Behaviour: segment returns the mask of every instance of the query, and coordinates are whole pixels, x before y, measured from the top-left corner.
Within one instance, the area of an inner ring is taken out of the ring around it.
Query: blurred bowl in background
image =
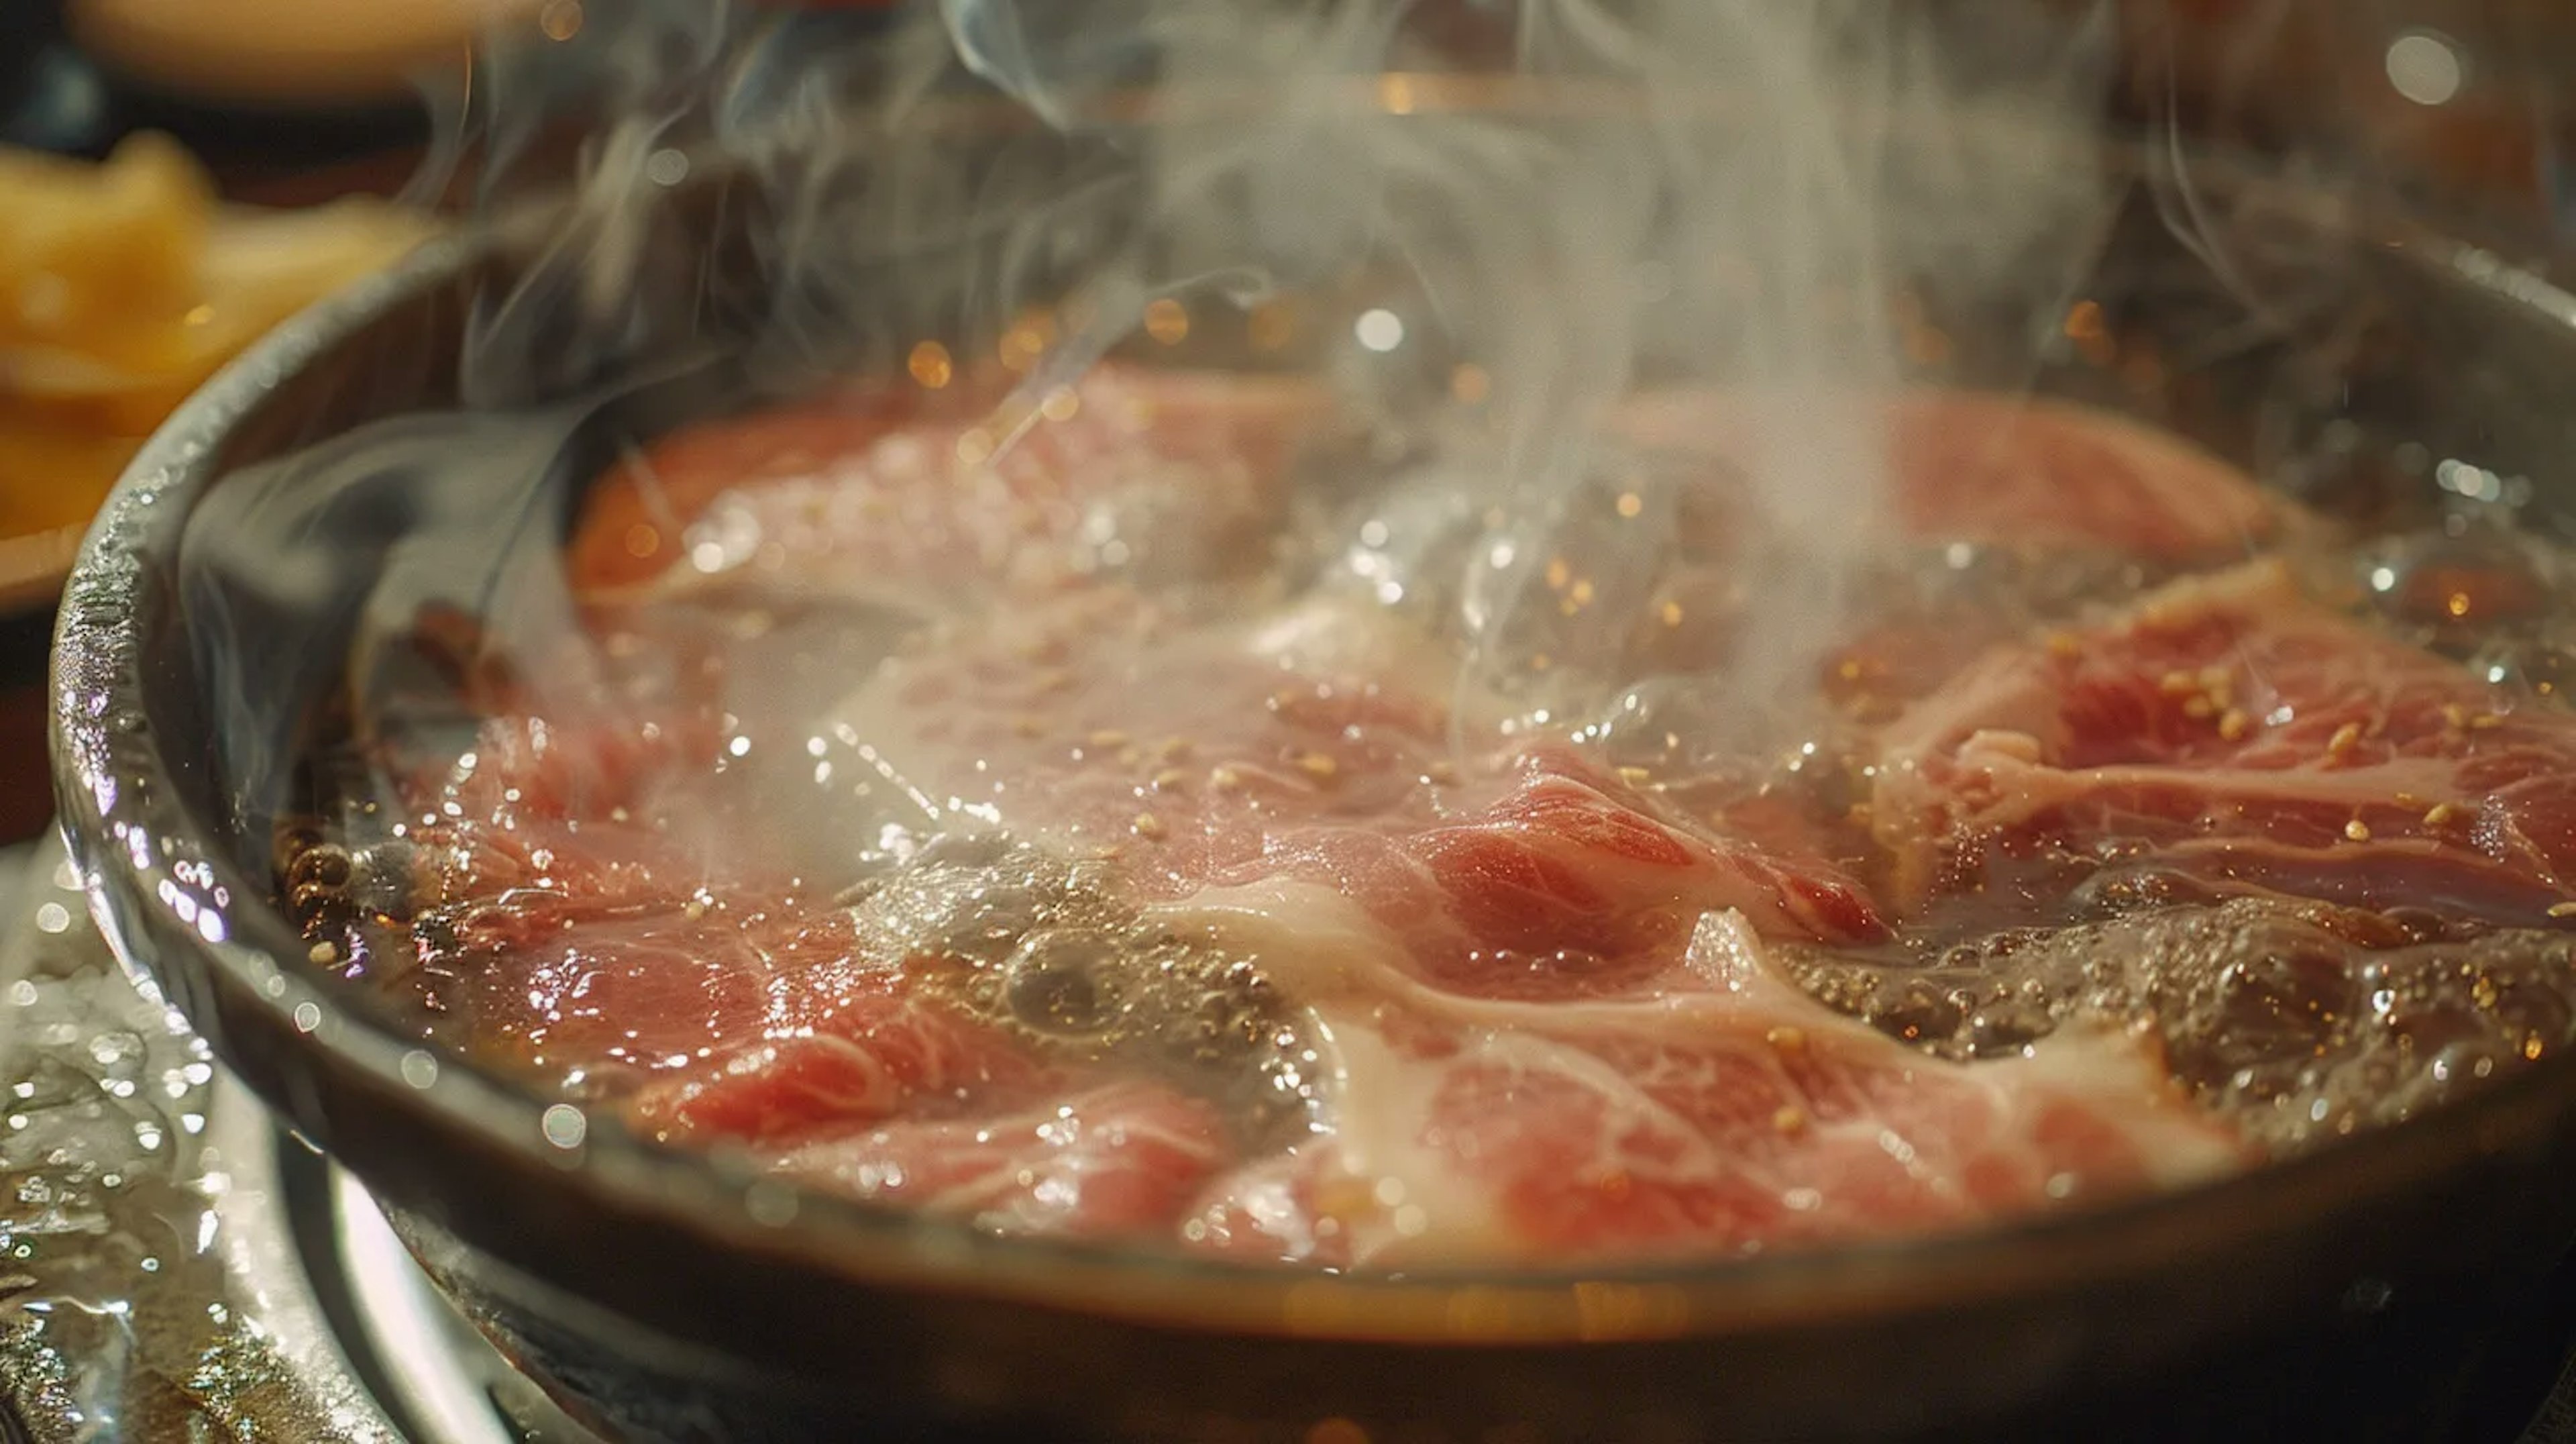
[[[578,30],[583,14],[575,0],[390,0],[351,4],[342,0],[64,0],[66,28],[82,49],[124,79],[202,101],[298,108],[354,106],[401,100],[421,84],[453,80],[466,72],[474,39],[484,27],[537,11],[551,32]]]

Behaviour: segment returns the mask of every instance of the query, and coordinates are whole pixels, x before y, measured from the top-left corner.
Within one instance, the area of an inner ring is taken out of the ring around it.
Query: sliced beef
[[[1883,406],[1884,444],[1896,534],[1917,543],[1985,543],[2016,547],[2090,549],[2165,562],[2222,560],[2278,535],[2286,519],[2281,509],[2235,468],[2177,438],[2099,410],[2034,398],[1951,391],[1906,392]],[[1623,406],[1613,421],[1613,431],[1654,447],[1738,457],[1772,420],[1755,411],[1766,399],[1705,391],[1652,394]],[[1867,424],[1867,414],[1854,404],[1851,424]]]
[[[1936,687],[1982,651],[2036,624],[2076,618],[2090,605],[2305,534],[2306,523],[2234,468],[2177,440],[2103,412],[2051,402],[1942,391],[1804,412],[1794,400],[1702,391],[1654,394],[1620,408],[1608,429],[1637,453],[1561,502],[1537,577],[1485,605],[1499,617],[1480,639],[1485,653],[1518,667],[1538,693],[1577,677],[1573,692],[1649,679],[1715,685],[1717,735],[1777,735],[1794,726],[1818,676],[1825,696],[1854,719],[1874,724]],[[1882,467],[1883,488],[1838,479],[1844,471]],[[1365,554],[1364,581],[1392,562],[1397,549]]]
[[[1478,949],[1503,951],[1537,971],[1638,966],[1604,959],[1674,954],[1700,910],[1739,907],[1763,929],[1799,937],[1869,937],[1880,926],[1864,893],[1822,857],[1758,845],[1706,819],[1665,812],[1567,747],[1509,740],[1471,697],[1455,716],[1454,672],[1442,655],[1383,614],[1328,605],[1237,625],[1190,626],[1127,594],[1102,591],[1031,617],[948,635],[873,679],[838,710],[844,741],[824,753],[834,770],[912,804],[897,814],[910,826],[953,826],[960,817],[1115,855],[1128,884],[1148,899],[1278,873],[1333,881],[1416,930],[1429,968]]]
[[[1412,973],[1436,986],[1481,996],[1563,1000],[1628,991],[1676,971],[1694,926],[1711,911],[1740,913],[1768,935],[1845,941],[1877,937],[1882,929],[1866,894],[1818,857],[1766,852],[1744,841],[1663,821],[1621,783],[1591,773],[1568,750],[1548,749],[1518,754],[1484,803],[1407,830],[1311,824],[1274,833],[1262,859],[1210,876],[1218,894],[1282,880],[1323,887],[1353,902],[1403,944]]]
[[[633,745],[634,724],[599,735],[522,718],[493,724],[498,741],[544,736],[544,745],[487,745],[426,796],[400,844],[419,873],[408,960],[381,981],[462,1025],[478,1048],[620,1104],[638,1129],[663,1140],[741,1145],[823,1185],[970,1212],[994,1225],[1095,1233],[1161,1227],[1209,1169],[1301,1117],[1296,1031],[1242,960],[1146,924],[1114,895],[1101,866],[989,833],[940,839],[848,887],[826,892],[784,872],[770,847],[709,848],[688,815],[724,779],[703,758]],[[1076,1127],[1055,1111],[1078,1094],[1098,1126]],[[568,767],[594,785],[570,794],[555,785]],[[1018,1196],[1009,1181],[1034,1177],[1045,1185]]]
[[[1574,1002],[1686,979],[1691,930],[1717,910],[1786,936],[1847,942],[1878,935],[1868,898],[1832,868],[1666,813],[1562,746],[1524,744],[1452,764],[1445,711],[1378,677],[1401,639],[1308,615],[1214,628],[1174,622],[1130,594],[1100,591],[1036,624],[1005,617],[891,667],[846,711],[875,740],[831,754],[877,786],[939,802],[916,841],[870,855],[855,886],[802,886],[761,842],[729,852],[700,846],[689,815],[723,779],[703,758],[630,745],[638,723],[597,736],[516,718],[427,802],[411,843],[434,861],[438,899],[421,920],[423,972],[484,1039],[536,1065],[641,1082],[629,1113],[657,1137],[744,1142],[824,1181],[940,1176],[936,1157],[998,1167],[982,1139],[1017,1136],[1023,1111],[1113,1081],[1150,1082],[1212,1117],[1226,1148],[1126,1158],[1151,1173],[1187,1153],[1203,1171],[1266,1154],[1318,1124],[1312,975],[1282,981],[1283,956],[1312,957],[1321,917],[1279,951],[1218,924],[1267,888],[1291,887],[1353,906],[1374,950],[1394,947],[1393,985],[1469,999]],[[1042,1222],[1056,1215],[968,1189],[977,1215]],[[1033,688],[1060,708],[1034,738],[1017,724]],[[1055,1168],[1029,1153],[1007,1177]],[[1178,749],[1148,726],[1186,728]],[[1086,1153],[1063,1168],[1111,1168]]]
[[[1428,817],[1447,767],[1449,712],[1436,689],[1445,679],[1439,660],[1359,613],[1278,624],[1205,625],[1123,588],[1100,588],[936,632],[832,706],[815,761],[794,757],[792,804],[823,816],[853,816],[853,805],[884,822],[850,831],[871,838],[885,825],[920,834],[997,826],[1048,836],[1069,849],[1115,851],[1146,890],[1181,888],[1216,869],[1259,858],[1277,828],[1314,819],[1387,820]]]
[[[1322,408],[1309,387],[1103,368],[1020,415],[999,387],[961,382],[952,390],[878,386],[837,391],[796,406],[709,422],[659,439],[612,471],[589,496],[568,560],[576,588],[594,597],[683,590],[730,578],[937,614],[1012,588],[1038,589],[1088,575],[1211,576],[1256,563],[1287,499],[1277,482],[1291,446]]]
[[[2305,896],[2374,909],[2419,908],[2544,925],[2567,900],[2576,854],[2576,718],[2551,707],[2524,705],[2463,668],[2349,620],[2306,598],[2283,565],[2263,563],[2170,585],[2104,624],[2008,648],[1970,667],[1887,728],[1872,801],[1876,830],[1895,859],[1891,903],[1916,913],[1942,897],[1985,892],[2003,904],[2052,904],[2068,881],[2105,869],[2144,879],[2182,877],[2203,888]]]
[[[1742,1254],[1842,1237],[1916,1233],[2169,1183],[2241,1162],[2234,1136],[2197,1115],[2166,1082],[2152,1055],[2116,1033],[2072,1039],[2032,1060],[1969,1067],[1932,1058],[1829,1013],[1772,976],[1749,929],[1730,914],[1704,919],[1680,974],[1622,995],[1535,1004],[1459,994],[1400,978],[1402,941],[1316,890],[1276,892],[1258,912],[1233,899],[1219,925],[1268,939],[1273,964],[1295,971],[1324,1022],[1327,1132],[1285,1155],[1257,1160],[1215,1185],[1183,1228],[1184,1239],[1228,1255],[1352,1267],[1403,1267],[1469,1260],[1527,1262]]]
[[[503,811],[494,817],[440,818],[408,829],[413,854],[432,878],[411,921],[412,957],[383,982],[468,1025],[481,1049],[612,1092],[647,1084],[642,1114],[656,1132],[774,1138],[823,1117],[884,1117],[927,1099],[932,1107],[1034,1084],[1044,1070],[1020,1042],[985,1028],[924,985],[913,949],[752,861],[681,849],[648,820],[569,822]],[[920,946],[928,949],[975,926],[969,917],[929,921]]]
[[[1091,1238],[1167,1237],[1175,1219],[1232,1153],[1222,1123],[1205,1104],[1156,1086],[1128,1081],[1057,1095],[1016,1113],[965,1119],[911,1119],[815,1138],[777,1155],[771,1167],[784,1176],[859,1198],[967,1220],[986,1231]]]
[[[1315,405],[1307,392],[1109,372],[1058,398],[992,461],[988,393],[883,390],[674,435],[625,465],[593,499],[573,559],[602,627],[581,664],[512,678],[468,757],[394,763],[415,896],[393,911],[416,954],[366,968],[461,1023],[477,1045],[584,1088],[653,1138],[741,1148],[785,1178],[1002,1231],[1167,1239],[1237,1257],[1371,1268],[1724,1256],[1958,1227],[2175,1184],[2299,1141],[2249,1110],[2332,1123],[2357,1092],[2428,1101],[2399,1055],[2488,1072],[2575,1038],[2551,916],[2576,857],[2576,732],[2253,568],[2175,583],[2108,619],[1996,647],[2032,616],[2074,617],[2100,579],[2206,565],[2288,524],[2241,477],[2196,452],[2083,412],[1947,395],[1892,407],[1898,559],[1938,556],[1939,575],[1893,585],[1807,621],[1839,651],[1785,761],[1693,717],[1764,718],[1769,701],[1676,690],[1586,726],[1547,713],[1548,689],[1589,668],[1706,670],[1728,660],[1765,542],[1713,469],[1741,419],[1707,397],[1658,399],[1615,423],[1690,477],[1596,487],[1522,632],[1541,683],[1525,692],[1465,664],[1462,591],[1417,588],[1392,537],[1299,595],[1231,574],[1282,514],[1281,464]],[[765,579],[906,614],[844,650],[809,648],[774,591],[757,605],[710,583]],[[1651,522],[1665,545],[1634,577],[1608,570]],[[1484,522],[1442,512],[1433,544]],[[1973,960],[1916,950],[1954,932]]]

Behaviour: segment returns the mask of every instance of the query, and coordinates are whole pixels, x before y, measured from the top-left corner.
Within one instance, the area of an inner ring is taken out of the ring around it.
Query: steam
[[[1591,113],[1572,118],[1469,110],[1433,114],[1402,80],[1355,104],[1355,82],[1421,63],[1402,3],[1193,6],[1145,0],[946,0],[939,13],[961,63],[1067,134],[1103,134],[1133,157],[1145,242],[1094,269],[1095,330],[1073,338],[1031,384],[1058,385],[1130,329],[1145,299],[1215,288],[1238,306],[1316,286],[1359,264],[1402,273],[1422,332],[1490,378],[1490,423],[1473,439],[1450,438],[1439,462],[1498,518],[1461,593],[1483,684],[1554,657],[1599,654],[1607,640],[1554,624],[1552,639],[1520,645],[1529,616],[1559,609],[1541,577],[1566,574],[1566,508],[1587,483],[1627,464],[1601,422],[1642,380],[1761,393],[1733,441],[1763,535],[1800,539],[1798,564],[1767,574],[1731,684],[1747,697],[1775,697],[1807,666],[1843,614],[1845,585],[1881,547],[1886,454],[1876,406],[1906,372],[1891,316],[1904,278],[1931,273],[1983,294],[2022,286],[2031,321],[2053,320],[2100,240],[2109,200],[2079,145],[2109,77],[2106,15],[2030,4],[1908,8],[1854,0],[1784,6],[1753,0],[1529,0],[1508,12],[1512,69]],[[1607,577],[1633,570],[1658,543],[1650,529],[1631,529],[1610,555],[1574,559]],[[1150,79],[1142,128],[1107,102]],[[1222,120],[1194,113],[1209,95],[1228,98]]]
[[[1458,643],[1461,688],[1506,696],[1538,723],[1609,705],[1633,587],[1671,552],[1678,497],[1619,414],[1641,391],[1677,396],[1743,475],[1746,582],[1716,712],[1746,722],[1803,686],[1885,538],[1888,459],[1878,403],[1911,376],[1897,315],[1924,277],[2014,316],[2038,353],[2101,242],[2112,201],[2090,145],[2112,55],[2106,4],[1887,5],[1883,0],[1500,0],[1439,11],[1398,0],[947,0],[900,23],[870,12],[780,13],[700,0],[592,0],[577,32],[505,40],[450,105],[444,160],[474,168],[424,185],[464,184],[513,264],[470,308],[451,413],[384,424],[227,485],[227,508],[287,536],[360,515],[333,498],[436,486],[493,503],[394,507],[405,543],[342,541],[386,570],[337,566],[323,593],[368,592],[367,628],[419,597],[482,598],[487,646],[536,656],[560,651],[571,604],[538,538],[564,505],[567,461],[703,409],[807,391],[826,377],[895,373],[920,337],[999,338],[1043,306],[1057,323],[988,430],[1007,447],[1046,396],[1126,344],[1157,301],[1238,312],[1312,296],[1393,318],[1393,344],[1337,330],[1302,353],[1408,464],[1373,495],[1387,516],[1422,516],[1432,534],[1396,538],[1398,592]],[[309,607],[290,569],[198,588],[209,616],[237,593],[286,613]],[[1584,520],[1603,489],[1639,492],[1632,526]],[[1445,403],[1466,370],[1479,378],[1472,416]],[[1603,601],[1567,607],[1568,577]]]

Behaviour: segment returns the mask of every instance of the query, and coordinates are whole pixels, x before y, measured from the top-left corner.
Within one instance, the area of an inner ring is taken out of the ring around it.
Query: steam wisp
[[[701,371],[732,397],[793,394],[834,376],[892,374],[924,335],[988,346],[1047,307],[1051,338],[985,432],[1005,451],[1049,397],[1124,345],[1158,303],[1241,312],[1301,302],[1366,309],[1305,357],[1399,465],[1343,490],[1382,510],[1363,559],[1373,596],[1416,611],[1455,646],[1462,694],[1504,697],[1518,725],[1555,725],[1615,707],[1634,589],[1679,543],[1656,449],[1617,420],[1639,393],[1698,393],[1743,483],[1743,532],[1765,539],[1727,622],[1738,639],[1723,673],[1689,679],[1706,722],[1750,733],[1813,672],[1856,582],[1884,551],[1888,457],[1877,404],[1910,373],[1896,315],[1912,277],[2006,298],[2045,336],[2096,246],[2109,203],[2084,142],[2109,58],[2100,6],[1893,7],[1867,0],[1784,6],[1757,0],[1533,0],[1442,15],[1392,0],[1217,6],[1162,0],[950,0],[901,24],[664,0],[601,1],[574,35],[501,44],[457,109],[457,152],[477,151],[482,212],[519,260],[472,308],[451,413],[345,439],[227,488],[267,534],[310,535],[373,475],[450,495],[516,492],[520,508],[402,508],[366,627],[387,627],[413,596],[537,599],[482,613],[486,648],[554,656],[573,643],[565,594],[544,546],[486,545],[496,514],[539,536],[566,505],[566,470],[603,463],[650,426],[637,393]],[[523,668],[530,706],[594,706],[586,667]],[[1613,492],[1622,525],[1595,525],[1584,508]]]

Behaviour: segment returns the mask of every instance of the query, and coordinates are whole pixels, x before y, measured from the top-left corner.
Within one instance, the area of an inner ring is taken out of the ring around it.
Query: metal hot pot
[[[602,1118],[568,1135],[533,1091],[423,1042],[315,969],[277,897],[270,828],[347,668],[348,607],[284,614],[192,588],[193,517],[265,462],[378,417],[458,405],[458,364],[487,296],[540,262],[543,218],[434,244],[396,271],[294,322],[210,385],[150,444],[89,536],[62,610],[53,678],[53,747],[65,832],[106,934],[294,1129],[365,1182],[439,1284],[511,1355],[605,1433],[650,1440],[974,1437],[1386,1440],[1777,1438],[2071,1429],[2092,1438],[2280,1431],[2366,1419],[2467,1318],[2515,1305],[2576,1241],[2576,1055],[2550,1058],[2457,1106],[2214,1185],[1962,1236],[1655,1270],[1383,1278],[1311,1276],[1008,1238],[784,1188],[737,1161],[648,1146]],[[2427,460],[2452,456],[2533,484],[2532,525],[2576,529],[2575,300],[2534,273],[2365,205],[2212,156],[2194,169],[2198,246],[2233,258],[2222,281],[2159,215],[2158,146],[2103,151],[2120,200],[2078,297],[2098,307],[2099,335],[2032,338],[2032,298],[1916,293],[1948,376],[2035,384],[2179,428],[2281,485],[2380,507],[2428,492]],[[712,284],[644,298],[640,322],[574,374],[525,376],[522,402],[643,376],[527,483],[530,525],[556,528],[616,439],[744,402],[751,387],[728,346],[774,299],[748,224],[762,198],[740,175],[701,167],[639,233],[644,275],[707,274]],[[1115,158],[980,120],[940,136],[939,164],[1077,175]],[[927,322],[888,264],[881,291],[839,297],[855,364],[892,364]],[[316,594],[343,599],[418,517],[391,487],[336,515],[343,562]],[[1546,124],[1579,123],[1583,107],[1494,86],[1424,78],[1403,93],[1415,116],[1506,106]],[[1186,358],[1198,366],[1253,363],[1212,325]]]

